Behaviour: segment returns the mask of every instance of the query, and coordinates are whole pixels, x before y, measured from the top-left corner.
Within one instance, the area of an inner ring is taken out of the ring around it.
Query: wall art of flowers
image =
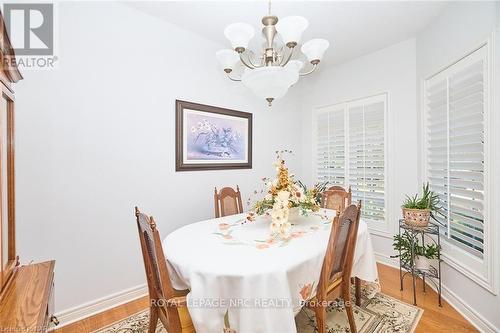
[[[229,160],[244,161],[246,158],[246,138],[247,124],[245,119],[213,114],[213,115],[202,112],[191,110],[185,110],[185,126],[188,131],[186,140],[187,150],[187,160]]]
[[[252,168],[252,114],[244,112],[207,105],[177,100],[176,105],[176,171],[213,170]]]

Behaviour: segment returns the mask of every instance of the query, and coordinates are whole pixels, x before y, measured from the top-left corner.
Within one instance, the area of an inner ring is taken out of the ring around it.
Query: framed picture
[[[252,114],[244,112],[184,101],[176,100],[176,171],[216,170],[233,169],[252,169]]]

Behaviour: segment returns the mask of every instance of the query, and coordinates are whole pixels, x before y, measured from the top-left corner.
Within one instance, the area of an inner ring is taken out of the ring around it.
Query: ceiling
[[[403,1],[399,2],[379,1],[345,1],[274,1],[272,5],[272,14],[282,17],[290,15],[301,15],[308,19],[309,25],[303,36],[303,41],[313,38],[324,38],[330,41],[330,47],[326,54],[323,62],[327,65],[338,64],[413,37],[446,7],[446,2],[430,1]],[[261,30],[260,18],[268,13],[268,2],[263,1],[135,1],[127,4],[143,12],[170,22],[200,35],[221,45],[221,48],[230,47],[230,43],[224,38],[223,31],[228,24],[241,21],[253,25],[257,32]],[[264,40],[260,36],[249,46],[256,51]]]

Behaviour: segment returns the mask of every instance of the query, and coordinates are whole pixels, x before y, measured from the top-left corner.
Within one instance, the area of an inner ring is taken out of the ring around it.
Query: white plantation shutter
[[[348,108],[349,116],[348,130],[349,132],[348,139],[349,145],[348,162],[348,178],[349,184],[353,193],[351,201],[356,202],[363,199],[363,195],[362,191],[365,186],[365,182],[364,173],[365,169],[364,148],[364,131],[363,110],[363,106]]]
[[[385,195],[384,188],[385,180],[384,173],[385,150],[384,127],[384,120],[385,102],[376,101],[367,103],[360,106],[353,106],[348,108],[348,113],[349,121],[348,128],[349,134],[348,138],[349,144],[348,166],[349,184],[351,187],[353,195],[353,203],[362,199],[362,217],[372,220],[384,220],[385,204]]]
[[[329,181],[329,175],[328,171],[329,167],[329,137],[328,120],[329,114],[325,112],[317,115],[317,145],[316,149],[317,153],[317,159],[316,163],[317,167],[317,178],[319,182]]]
[[[344,108],[330,108],[318,114],[317,123],[317,177],[320,182],[326,182],[343,186],[345,185],[345,169],[344,171],[345,157]]]
[[[455,245],[479,258],[483,258],[484,252],[484,123],[485,78],[486,52],[482,48],[443,71],[438,77],[428,80],[426,87],[428,119],[427,126],[428,139],[427,160],[427,173],[432,189],[439,193],[442,200],[446,217],[438,219],[446,228],[446,234],[449,241]]]
[[[484,104],[484,80],[483,73],[484,63],[483,59],[479,59],[473,63],[458,71],[449,77],[449,153],[450,175],[450,237],[457,245],[480,257],[483,255],[483,229],[484,217],[483,213],[484,185]]]
[[[447,217],[448,199],[448,183],[447,178],[448,162],[447,158],[448,152],[448,143],[447,92],[447,82],[445,78],[428,87],[427,92],[427,107],[429,111],[428,118],[427,138],[428,154],[427,162],[428,180],[430,184],[430,189],[439,195],[443,209],[443,215]],[[436,213],[436,218],[442,226],[447,227],[447,218]],[[442,230],[447,232],[446,228]]]
[[[328,181],[330,185],[338,184],[346,187],[351,186],[354,202],[362,199],[362,217],[369,220],[383,221],[385,216],[385,122],[386,94],[341,104],[318,110],[317,119],[317,181]]]

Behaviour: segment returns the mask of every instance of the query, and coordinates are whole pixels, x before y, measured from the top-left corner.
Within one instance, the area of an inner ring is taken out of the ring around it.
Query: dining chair
[[[326,329],[326,324],[325,320],[327,308],[334,296],[334,292],[340,287],[340,293],[344,303],[348,318],[350,329],[353,333],[357,332],[355,324],[350,293],[350,279],[359,223],[361,207],[361,201],[356,205],[350,205],[341,214],[338,210],[334,219],[326,252],[317,289],[316,294],[306,305],[315,312],[318,333],[325,333]]]
[[[177,291],[172,287],[162,246],[160,236],[153,218],[141,213],[137,207],[135,207],[135,212],[146,273],[150,302],[150,320],[148,333],[152,333],[156,332],[158,318],[169,333],[196,333],[187,308],[186,295],[188,291]]]
[[[332,186],[322,193],[321,200],[321,207],[324,208],[338,210],[342,212],[345,208],[351,204],[352,194],[350,185],[347,192],[342,186]]]
[[[232,187],[224,187],[218,192],[216,186],[215,189],[214,197],[215,215],[216,218],[237,214],[243,213],[243,208],[240,190],[238,184],[235,191]]]
[[[323,208],[336,209],[339,207],[339,210],[342,211],[351,204],[352,194],[350,185],[347,192],[343,187],[335,185],[330,187],[324,192],[325,196],[322,196],[321,204]],[[355,293],[356,305],[361,306],[361,280],[357,277],[352,277],[351,281],[355,286]]]

